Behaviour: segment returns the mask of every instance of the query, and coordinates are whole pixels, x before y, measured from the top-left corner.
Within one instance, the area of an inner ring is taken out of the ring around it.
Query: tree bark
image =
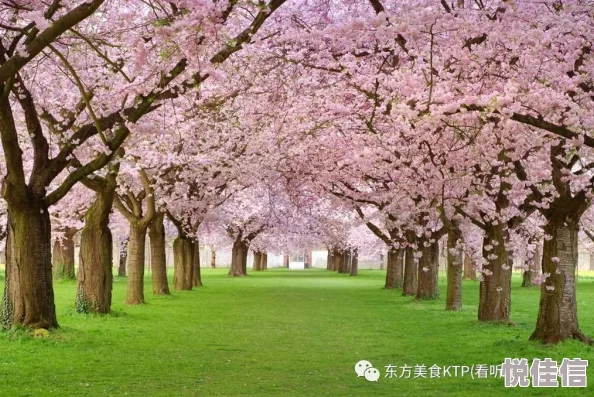
[[[457,311],[461,310],[462,304],[462,290],[463,260],[462,251],[457,246],[458,242],[462,240],[462,233],[456,224],[452,221],[448,230],[447,253],[447,287],[446,310],[450,310]]]
[[[352,262],[350,272],[350,276],[357,276],[358,274],[358,251],[359,250],[355,249],[352,254]]]
[[[200,262],[200,245],[198,240],[194,240],[194,249],[192,261],[193,266],[192,281],[193,286],[198,287],[202,287],[201,275]]]
[[[48,208],[42,200],[35,198],[32,194],[28,194],[26,200],[15,205],[7,201],[8,211],[8,225],[6,251],[5,285],[2,303],[2,324],[6,327],[18,324],[34,328],[55,328],[59,326],[56,317],[52,279],[51,252],[51,226]]]
[[[329,249],[328,248],[327,255],[327,270],[332,271],[334,270],[333,266],[334,262],[333,254],[333,250]]]
[[[268,257],[266,252],[263,252],[262,255],[261,268],[262,270],[266,270],[269,268],[267,267],[268,261]]]
[[[407,247],[405,250],[404,278],[403,287],[403,296],[415,296],[417,288],[417,264],[414,259],[414,252],[412,247]]]
[[[509,254],[506,250],[505,229],[499,224],[497,225],[487,225],[486,232],[483,242],[483,256],[487,262],[483,267],[482,278],[480,285],[478,317],[479,321],[509,321],[509,317],[511,305],[511,266]]]
[[[211,249],[211,261],[210,265],[212,269],[216,268],[216,251],[213,249]]]
[[[130,230],[128,248],[128,266],[127,289],[126,304],[144,304],[144,279],[145,257],[145,247],[147,227],[140,225],[136,222],[130,222]]]
[[[228,275],[235,276],[247,276],[246,267],[248,249],[248,245],[243,241],[238,238],[234,242],[232,250],[232,261],[230,270]]]
[[[590,271],[594,271],[594,254],[591,253],[590,256],[589,265],[589,269]]]
[[[58,239],[54,242],[52,258],[53,277],[57,280],[64,279],[75,279],[75,251],[74,236],[77,229],[69,228],[63,231],[63,239]]]
[[[403,284],[403,263],[404,249],[390,249],[388,253],[387,261],[388,260],[386,276],[385,287],[386,289],[390,289],[401,288]]]
[[[123,241],[122,240],[120,247],[119,253],[119,257],[118,276],[121,277],[125,277],[126,275],[127,257],[127,251],[128,241],[127,239]]]
[[[112,268],[113,264],[113,247],[112,234],[109,227],[109,215],[113,205],[116,185],[115,176],[103,190],[96,192],[95,200],[85,215],[85,225],[81,233],[81,242],[79,256],[79,264],[76,303],[76,311],[83,312],[109,313],[111,309],[113,278]]]
[[[575,273],[578,262],[578,245],[579,217],[572,219],[568,217],[557,216],[549,220],[544,229],[545,235],[551,235],[552,239],[544,241],[542,260],[542,272],[549,274],[546,280],[541,286],[541,293],[540,304],[536,327],[530,339],[540,341],[549,344],[554,344],[567,339],[576,339],[591,344],[592,340],[583,334],[579,328],[577,314],[576,293],[575,289],[576,285]]]
[[[476,271],[474,268],[470,255],[464,254],[464,279],[469,280],[477,280]]]
[[[193,284],[193,266],[194,244],[191,239],[182,234],[178,234],[178,236],[174,241],[173,247],[174,255],[174,268],[173,289],[179,291],[185,290],[189,291],[192,290]]]
[[[340,253],[340,260],[338,264],[338,270],[337,268],[338,273],[349,273],[349,269],[348,266],[350,259],[350,250],[349,251],[348,249]]]
[[[158,295],[169,295],[170,293],[167,277],[166,256],[165,230],[163,220],[164,222],[164,214],[158,212],[149,227],[150,247],[151,258],[153,294]]]
[[[416,299],[423,300],[435,299],[439,297],[438,279],[439,271],[439,241],[435,241],[427,246],[426,248],[423,242],[419,243],[422,250],[422,256],[419,260],[417,273],[418,281],[417,286]]]
[[[254,271],[258,271],[262,270],[261,267],[261,265],[262,253],[258,251],[254,251],[253,254],[253,269]]]

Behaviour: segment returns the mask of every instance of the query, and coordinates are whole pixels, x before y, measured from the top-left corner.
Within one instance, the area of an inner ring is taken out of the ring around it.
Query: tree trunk
[[[120,277],[124,277],[126,276],[127,254],[127,249],[128,241],[127,239],[123,241],[122,242],[120,246],[119,257],[118,276]]]
[[[247,276],[246,267],[247,257],[248,251],[248,247],[246,243],[239,239],[235,239],[232,250],[232,261],[230,270],[228,275],[235,276]]]
[[[417,264],[414,259],[414,252],[412,247],[407,247],[405,251],[404,277],[403,288],[402,296],[415,296],[417,288]]]
[[[261,267],[261,265],[262,253],[258,251],[254,251],[253,254],[253,269],[254,271],[258,271],[262,270]]]
[[[348,265],[350,260],[350,250],[344,250],[340,255],[341,258],[338,265],[338,270],[337,268],[338,273],[349,273]]]
[[[211,261],[210,265],[212,269],[216,268],[216,251],[213,249],[211,249]]]
[[[380,254],[380,270],[385,270],[386,267],[384,254]]]
[[[198,287],[202,287],[201,275],[200,262],[200,245],[198,240],[194,240],[194,248],[192,262],[193,266],[192,281],[193,286]]]
[[[268,263],[267,259],[268,257],[266,252],[263,252],[262,254],[261,269],[263,270],[267,270],[267,263]]]
[[[341,267],[344,260],[344,256],[343,256],[342,252],[338,251],[339,250],[334,250],[333,257],[333,271],[337,271],[338,272]]]
[[[461,310],[462,304],[462,290],[463,260],[462,251],[457,246],[458,242],[462,240],[462,234],[460,230],[453,221],[448,230],[447,253],[447,287],[446,310],[452,310],[457,311]]]
[[[388,260],[386,276],[385,287],[387,289],[401,288],[403,284],[403,271],[404,249],[389,249],[387,261]]]
[[[54,328],[59,326],[56,317],[52,279],[51,250],[51,225],[48,209],[42,200],[29,195],[27,200],[16,205],[8,203],[8,228],[7,232],[5,282],[1,320],[3,325],[8,327],[18,324],[34,328]]]
[[[174,269],[173,288],[178,291],[185,290],[189,291],[192,290],[193,278],[193,266],[194,244],[191,239],[181,234],[174,240],[173,248],[174,254]]]
[[[532,280],[532,271],[529,269],[522,271],[522,282],[521,286],[524,287],[528,287],[533,285]]]
[[[483,256],[487,262],[483,267],[482,276],[480,287],[478,317],[479,321],[509,321],[509,317],[511,304],[511,265],[509,255],[505,248],[505,231],[501,225],[488,225],[483,242]]]
[[[53,248],[52,260],[53,276],[55,280],[66,279],[75,279],[75,251],[74,236],[76,229],[70,229],[64,230],[63,239],[56,239]]]
[[[105,189],[97,192],[95,200],[85,215],[85,225],[81,233],[77,287],[76,306],[77,312],[86,312],[109,313],[111,309],[113,278],[113,247],[112,234],[109,227],[109,215],[112,208],[116,186],[114,177],[113,183],[109,183]]]
[[[147,227],[141,227],[135,222],[130,223],[130,230],[128,248],[128,268],[127,289],[126,304],[144,304],[144,279],[145,257],[145,246]]]
[[[540,341],[549,344],[554,344],[567,339],[576,339],[588,343],[592,343],[591,339],[584,335],[579,328],[577,314],[576,293],[575,289],[576,285],[575,275],[578,262],[578,245],[579,217],[575,220],[557,215],[556,219],[550,219],[544,229],[545,235],[553,236],[551,240],[544,240],[542,268],[543,273],[550,274],[541,286],[541,293],[540,304],[536,327],[530,339]]]
[[[420,245],[422,252],[422,256],[419,260],[418,269],[418,282],[416,295],[416,299],[421,300],[435,299],[439,297],[438,279],[439,271],[439,244],[437,240],[426,247],[422,241]]]
[[[470,256],[466,254],[464,254],[464,279],[469,280],[477,280],[476,274],[476,270],[475,270]]]
[[[286,268],[290,267],[289,266],[289,256],[288,254],[284,254],[283,259],[283,266]]]
[[[350,272],[350,276],[357,276],[358,274],[358,251],[356,248],[353,252],[352,256],[352,260]]]
[[[594,271],[594,254],[591,253],[590,256],[589,265],[589,269],[590,271]]]
[[[156,295],[169,295],[170,291],[168,286],[166,260],[166,255],[165,232],[163,221],[165,216],[161,213],[157,213],[149,227],[150,246],[152,274],[152,281],[153,293]]]
[[[329,249],[328,248],[327,255],[327,270],[332,271],[333,269],[334,258],[333,257],[333,250]]]

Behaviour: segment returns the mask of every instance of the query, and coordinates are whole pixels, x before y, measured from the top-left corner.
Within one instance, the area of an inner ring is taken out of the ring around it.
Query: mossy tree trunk
[[[167,277],[166,254],[165,229],[164,226],[164,213],[157,213],[149,227],[150,249],[152,273],[152,283],[153,293],[156,295],[169,295],[170,293]]]
[[[75,279],[75,247],[74,236],[78,230],[74,228],[66,228],[62,230],[62,238],[59,238],[54,241],[52,260],[53,277],[57,280],[64,279]]]
[[[20,324],[34,328],[43,328],[47,329],[58,327],[56,316],[52,278],[51,249],[51,225],[48,209],[44,201],[27,192],[26,198],[17,205],[7,200],[8,211],[8,223],[6,253],[5,287],[2,305],[2,322],[5,327]]]
[[[115,174],[109,174],[106,178],[99,181],[90,182],[96,193],[95,200],[85,214],[85,225],[81,233],[76,304],[76,309],[80,312],[86,312],[109,313],[111,309],[113,278],[112,268],[113,264],[113,244],[112,235],[109,225],[109,215],[112,209],[117,184]]]

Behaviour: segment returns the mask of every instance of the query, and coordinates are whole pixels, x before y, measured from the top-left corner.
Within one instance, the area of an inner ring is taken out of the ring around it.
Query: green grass
[[[512,319],[517,326],[479,324],[476,320],[478,282],[464,282],[464,308],[460,313],[445,312],[443,300],[420,302],[400,296],[400,291],[383,291],[383,271],[362,271],[359,277],[342,276],[321,270],[293,271],[274,269],[244,278],[227,278],[225,269],[203,269],[204,288],[188,292],[176,292],[166,298],[151,296],[150,278],[146,279],[147,304],[135,307],[123,305],[126,279],[115,278],[113,316],[85,316],[74,312],[75,282],[62,282],[55,285],[58,316],[62,328],[44,339],[34,338],[22,331],[0,332],[0,396],[7,396],[321,396],[433,396],[558,395],[563,396],[594,395],[594,349],[577,342],[567,342],[552,348],[527,341],[535,323],[539,292],[536,288],[521,288],[519,276],[514,278],[512,297]],[[590,387],[586,389],[504,389],[502,379],[451,378],[447,379],[388,379],[383,377],[386,365],[453,365],[500,364],[505,357],[546,358],[580,357],[591,361],[588,373]],[[578,306],[581,329],[594,337],[594,279],[581,279],[578,288]],[[354,364],[362,358],[371,361],[383,374],[377,384],[355,376]],[[445,294],[444,279],[439,286]]]

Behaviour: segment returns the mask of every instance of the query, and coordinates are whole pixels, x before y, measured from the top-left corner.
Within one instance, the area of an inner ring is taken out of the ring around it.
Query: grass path
[[[561,395],[565,396],[594,395],[594,349],[574,341],[554,347],[546,347],[527,341],[535,323],[539,290],[520,288],[520,278],[514,279],[512,298],[512,319],[517,326],[477,324],[476,317],[478,283],[464,282],[464,310],[459,313],[444,312],[444,301],[419,302],[400,296],[400,292],[382,290],[383,274],[379,271],[362,271],[359,277],[342,276],[315,269],[300,272],[276,269],[242,278],[228,278],[224,269],[203,269],[204,288],[189,292],[177,292],[167,297],[152,297],[150,279],[146,278],[147,304],[135,307],[124,306],[125,280],[116,277],[114,285],[114,314],[109,316],[87,316],[74,313],[75,282],[62,282],[55,286],[59,322],[62,328],[45,339],[32,338],[22,332],[0,333],[0,396],[427,396]],[[579,357],[591,360],[588,372],[590,386],[586,389],[504,389],[502,380],[461,378],[437,379],[388,379],[383,377],[386,365],[454,365],[499,364],[506,357],[545,358]],[[594,280],[586,279],[578,284],[578,308],[582,331],[594,336]],[[354,373],[354,364],[363,358],[371,361],[383,374],[378,383],[368,382]],[[445,280],[441,280],[442,296],[445,292]]]

